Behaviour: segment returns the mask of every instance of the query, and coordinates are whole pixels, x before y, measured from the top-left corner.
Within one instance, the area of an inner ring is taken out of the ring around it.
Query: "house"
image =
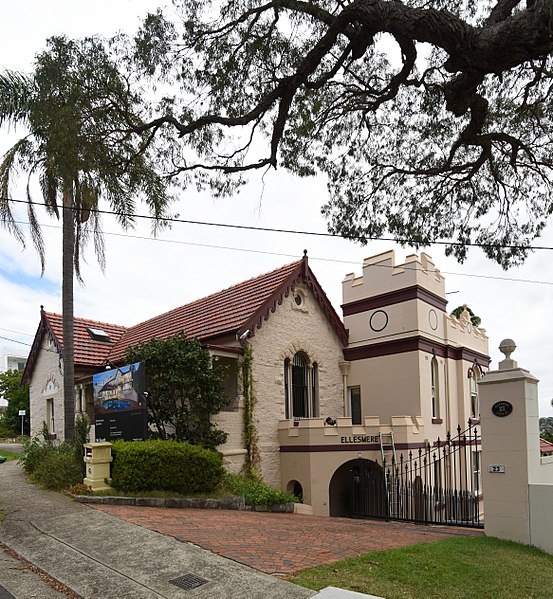
[[[8,370],[18,370],[20,371],[24,369],[27,359],[26,353],[21,348],[17,349],[10,346],[0,346],[0,372],[4,372]]]
[[[190,337],[199,338],[213,357],[227,365],[229,405],[213,419],[229,436],[221,450],[227,467],[238,472],[244,463],[243,405],[238,373],[247,347],[252,356],[251,376],[256,399],[253,419],[257,437],[260,471],[267,482],[302,495],[316,514],[351,515],[351,486],[361,470],[369,477],[380,473],[384,460],[399,460],[399,453],[435,446],[460,424],[479,422],[478,381],[489,364],[486,332],[472,325],[466,309],[459,318],[446,314],[445,281],[427,254],[409,256],[403,264],[396,265],[393,251],[364,260],[362,276],[347,275],[343,283],[343,322],[337,314],[309,266],[306,253],[302,259],[128,328],[75,318],[75,365],[77,389],[77,411],[93,412],[91,375],[109,366],[123,366],[127,348],[155,337],[166,338],[183,331]],[[63,342],[60,316],[41,309],[41,320],[24,375],[31,385],[31,428],[35,434],[46,421],[50,431],[61,435],[63,415],[61,361]],[[475,482],[479,476],[478,441],[469,442],[469,458],[463,465]],[[439,460],[432,473],[434,484],[447,478],[451,466]]]

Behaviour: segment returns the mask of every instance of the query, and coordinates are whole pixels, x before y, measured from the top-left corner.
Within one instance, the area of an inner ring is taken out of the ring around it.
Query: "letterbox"
[[[84,484],[90,486],[94,491],[99,490],[107,489],[111,488],[109,483],[110,479],[110,464],[112,461],[111,450],[112,444],[108,442],[102,442],[98,443],[88,443],[84,444],[84,461],[86,465],[86,476],[84,479]]]

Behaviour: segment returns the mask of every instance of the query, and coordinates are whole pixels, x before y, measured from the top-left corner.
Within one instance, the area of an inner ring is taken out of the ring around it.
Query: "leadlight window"
[[[481,369],[476,365],[469,370],[469,381],[470,401],[470,405],[471,417],[475,419],[480,419],[480,412],[478,392],[478,381],[481,377]]]
[[[437,419],[440,417],[439,412],[439,387],[438,364],[438,360],[434,357],[431,362],[431,400],[432,418]]]
[[[318,393],[319,382],[318,379],[319,373],[318,364],[314,363],[310,366],[308,358],[303,352],[297,352],[291,360],[287,358],[284,362],[284,379],[285,413],[285,418],[306,418],[318,416],[318,404],[319,400]]]
[[[350,413],[353,425],[358,425],[362,424],[361,396],[361,392],[360,387],[353,387],[349,389],[350,405]]]

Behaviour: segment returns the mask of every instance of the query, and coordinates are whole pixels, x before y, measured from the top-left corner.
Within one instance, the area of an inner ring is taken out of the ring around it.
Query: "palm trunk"
[[[64,439],[68,442],[73,441],[75,418],[75,387],[74,364],[74,325],[73,292],[74,270],[75,232],[71,188],[65,188],[63,195],[63,234],[62,257],[62,317],[63,339],[63,378],[64,400]]]

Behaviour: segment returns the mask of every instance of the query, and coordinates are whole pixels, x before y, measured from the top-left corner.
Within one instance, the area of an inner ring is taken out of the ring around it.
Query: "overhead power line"
[[[258,250],[250,248],[238,247],[187,241],[166,239],[155,237],[151,237],[121,233],[103,231],[102,234],[110,236],[141,240],[143,241],[165,243],[212,249],[219,249],[227,251],[235,251],[297,259],[299,255],[279,252],[272,252],[265,250]],[[464,273],[434,269],[428,271],[445,275],[492,280],[553,286],[553,281],[548,281],[488,275],[482,275],[471,273]],[[347,260],[332,258],[327,258],[310,255],[310,260],[317,261],[359,266],[359,261]],[[60,230],[62,227],[58,225],[44,224],[39,224],[40,227],[50,228]],[[373,264],[372,267],[381,268],[394,268],[394,266],[379,264]],[[412,267],[401,265],[404,270],[416,270],[416,267]],[[31,223],[24,221],[15,221],[19,225],[28,225]]]
[[[248,225],[191,220],[172,217],[157,218],[150,215],[128,213],[97,209],[90,209],[90,212],[133,218],[172,223],[192,224],[202,226],[227,228],[231,229],[290,234],[344,239],[358,241],[366,240],[373,241],[385,241],[402,244],[415,245],[427,245],[413,239],[356,236],[346,237],[335,233],[307,231],[266,227],[259,227]],[[487,244],[472,242],[462,242],[433,240],[428,245],[482,247],[497,247],[505,249],[530,250],[553,250],[553,247],[545,246],[498,244]],[[42,202],[35,202],[5,197],[1,200],[17,203],[22,203],[40,206],[47,206]],[[77,209],[71,206],[72,211]]]

